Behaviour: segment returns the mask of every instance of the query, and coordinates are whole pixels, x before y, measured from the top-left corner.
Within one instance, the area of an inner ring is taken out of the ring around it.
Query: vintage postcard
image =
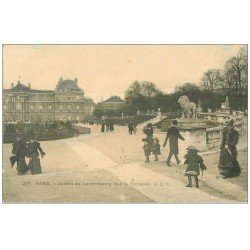
[[[248,56],[247,45],[220,44],[214,45],[48,45],[44,44],[16,45],[7,45],[3,45],[2,127],[3,147],[2,177],[3,181],[3,203],[243,203],[247,203],[248,184],[247,140]]]

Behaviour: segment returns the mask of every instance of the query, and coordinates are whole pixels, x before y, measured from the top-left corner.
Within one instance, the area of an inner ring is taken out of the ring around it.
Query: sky
[[[54,90],[58,81],[61,76],[65,79],[71,79],[78,78],[78,86],[84,90],[86,96],[92,98],[95,102],[99,102],[108,98],[113,95],[117,95],[123,98],[125,91],[133,81],[149,81],[155,83],[158,88],[164,92],[169,93],[174,91],[175,87],[187,83],[199,83],[202,76],[206,70],[214,68],[223,69],[225,63],[230,56],[235,56],[242,45],[3,45],[3,88],[10,88],[12,82],[16,84],[19,78],[23,84],[27,85],[31,82],[31,88],[36,89],[41,89]]]

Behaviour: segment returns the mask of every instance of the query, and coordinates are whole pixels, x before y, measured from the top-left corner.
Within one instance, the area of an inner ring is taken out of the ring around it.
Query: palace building
[[[111,96],[111,97],[104,101],[97,104],[96,107],[96,108],[104,111],[111,110],[116,110],[120,108],[124,107],[125,103],[125,101],[118,96]]]
[[[27,87],[19,81],[16,85],[12,84],[10,89],[3,89],[3,122],[16,122],[20,121],[25,122],[50,122],[55,120],[70,121],[82,121],[92,115],[95,105],[92,99],[85,97],[84,91],[78,87],[77,78],[73,80],[68,79],[64,80],[60,78],[56,86],[55,91],[51,90],[38,90],[32,89],[29,83]]]

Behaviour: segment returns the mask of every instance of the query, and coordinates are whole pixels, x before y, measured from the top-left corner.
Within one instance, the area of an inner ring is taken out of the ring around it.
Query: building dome
[[[83,90],[79,88],[77,84],[77,78],[76,78],[73,80],[68,79],[64,80],[63,81],[62,76],[59,80],[59,81],[56,87],[55,91],[61,92],[72,91],[81,91]]]

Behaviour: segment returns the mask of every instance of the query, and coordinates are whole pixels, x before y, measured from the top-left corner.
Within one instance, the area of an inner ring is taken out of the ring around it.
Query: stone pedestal
[[[207,120],[197,119],[179,119],[178,122],[177,126],[179,130],[181,135],[185,138],[185,141],[179,140],[179,155],[182,162],[186,153],[186,148],[189,146],[194,146],[201,151],[205,151],[209,149],[207,147],[206,128],[207,128],[206,124]]]

